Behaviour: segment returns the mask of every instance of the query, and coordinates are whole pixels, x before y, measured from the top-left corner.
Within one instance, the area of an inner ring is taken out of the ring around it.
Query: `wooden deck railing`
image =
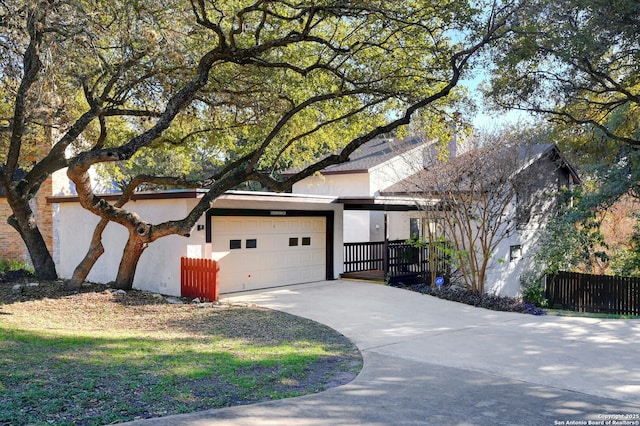
[[[414,276],[418,279],[427,279],[433,266],[439,275],[445,277],[449,275],[449,263],[446,251],[438,245],[418,247],[404,241],[388,241],[385,254],[385,242],[370,242],[344,243],[344,272],[349,273],[365,271],[384,271],[384,276],[393,283],[398,276],[406,281],[408,276]]]
[[[344,273],[384,269],[384,242],[358,242],[354,243],[344,243]]]
[[[438,245],[426,245],[421,247],[417,247],[408,243],[395,243],[388,246],[389,253],[388,256],[389,261],[388,270],[388,275],[393,281],[393,277],[400,277],[415,274],[421,275],[425,279],[430,279],[432,268],[440,276],[447,277],[449,274],[449,261],[446,253],[444,249]]]

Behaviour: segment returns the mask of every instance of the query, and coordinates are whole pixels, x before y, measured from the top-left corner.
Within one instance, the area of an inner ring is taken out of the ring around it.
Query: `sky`
[[[531,120],[531,115],[524,111],[513,110],[502,113],[498,113],[494,111],[488,111],[483,102],[482,95],[479,88],[488,77],[486,72],[480,70],[473,79],[464,79],[460,81],[460,84],[468,89],[477,107],[477,112],[471,121],[475,129],[480,130],[494,130],[504,125],[508,125]]]

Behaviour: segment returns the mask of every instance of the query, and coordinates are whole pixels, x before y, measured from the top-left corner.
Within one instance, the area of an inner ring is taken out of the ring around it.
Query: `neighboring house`
[[[28,262],[29,258],[26,248],[18,232],[7,223],[7,219],[12,213],[2,187],[0,187],[0,217],[3,219],[0,223],[0,260],[7,261]],[[14,174],[14,179],[21,179],[26,174],[21,168]]]
[[[50,251],[53,249],[54,244],[53,237],[54,218],[55,214],[53,206],[46,201],[48,197],[65,193],[62,187],[68,180],[62,171],[51,176],[42,183],[36,197],[30,201],[32,211],[34,211],[38,227]],[[27,249],[19,233],[11,226],[7,222],[7,218],[11,216],[12,212],[3,191],[0,189],[0,259],[5,260],[21,262],[28,264],[32,263]]]
[[[69,180],[66,175],[66,168],[53,173],[41,185],[36,196],[30,202],[30,206],[34,214],[36,222],[48,248],[52,253],[54,245],[54,235],[55,207],[46,201],[48,197],[70,193]],[[18,232],[7,223],[7,218],[13,214],[2,189],[0,186],[0,259],[22,262],[28,264],[32,263],[27,248]],[[36,135],[33,145],[29,145],[28,156],[22,160],[27,164],[33,164],[47,155],[53,143],[55,131],[49,131],[57,126],[46,126],[48,130]],[[24,170],[19,169],[14,177],[16,182],[27,174]]]

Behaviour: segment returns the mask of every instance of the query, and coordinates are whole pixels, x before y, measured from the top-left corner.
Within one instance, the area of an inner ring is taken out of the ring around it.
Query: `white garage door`
[[[220,270],[220,292],[223,293],[318,281],[326,279],[326,219],[322,217],[263,217],[213,216],[212,221],[212,246],[213,256],[219,260]]]

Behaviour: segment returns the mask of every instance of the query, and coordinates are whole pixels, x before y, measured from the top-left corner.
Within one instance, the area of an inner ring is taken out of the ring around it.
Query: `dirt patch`
[[[260,386],[273,386],[273,394],[286,395],[298,395],[312,393],[347,383],[354,379],[363,364],[360,354],[354,344],[340,334],[318,323],[288,314],[253,306],[239,306],[211,303],[194,303],[187,299],[177,299],[170,303],[165,296],[134,290],[120,293],[100,284],[86,284],[78,291],[67,291],[65,281],[37,282],[31,277],[25,276],[15,280],[0,283],[0,326],[30,332],[45,333],[62,330],[98,338],[107,330],[126,330],[143,339],[147,337],[167,339],[201,339],[207,342],[219,339],[240,339],[254,346],[303,345],[307,342],[321,342],[327,349],[328,354],[304,366],[304,374],[283,379],[280,372],[268,370],[274,366],[249,365],[243,374],[258,377],[273,377],[273,381],[262,381]],[[193,379],[189,384],[194,401],[193,410],[259,402],[272,398],[240,394],[230,386],[216,379],[215,375],[210,377]],[[137,413],[123,415],[120,419],[129,419],[162,416],[185,411],[185,404],[176,411],[167,407],[157,407],[141,398],[130,404]],[[10,402],[13,397],[12,389],[0,387],[0,401]],[[199,397],[217,401],[215,406],[197,404]],[[74,423],[83,424],[81,413],[76,413]],[[123,391],[114,389],[104,391],[113,395]],[[91,417],[98,414],[87,411],[85,415]]]

